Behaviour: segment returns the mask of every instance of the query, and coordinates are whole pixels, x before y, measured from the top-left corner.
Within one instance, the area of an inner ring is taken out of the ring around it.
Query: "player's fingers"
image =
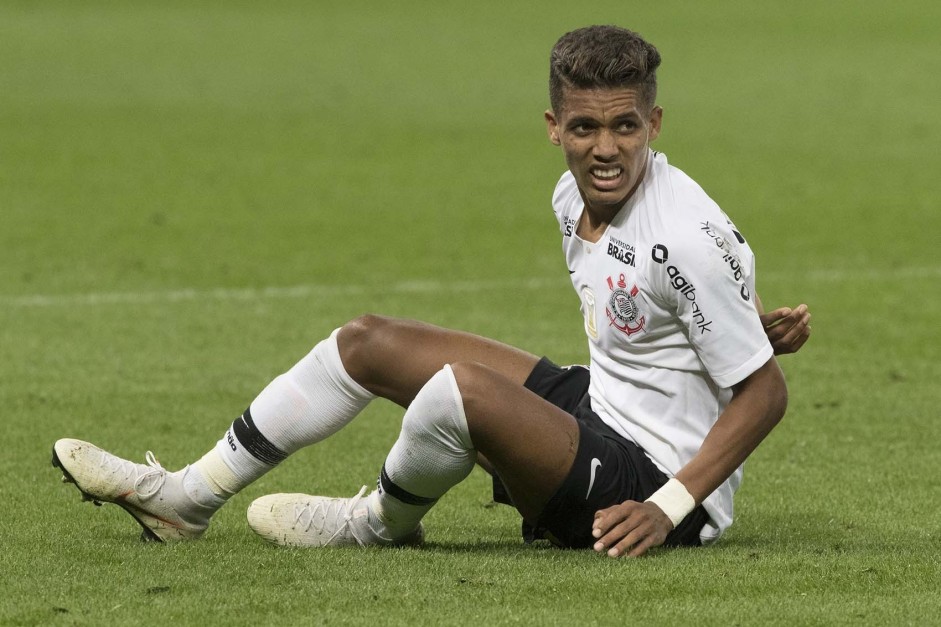
[[[783,322],[767,332],[776,354],[787,354],[796,352],[803,344],[810,332],[810,326],[811,314],[806,311],[806,307],[803,306],[804,313],[796,320],[791,323]]]
[[[628,518],[632,510],[638,503],[631,501],[627,501],[595,512],[592,533],[595,538],[600,538],[609,532],[614,526]]]
[[[592,532],[592,536],[597,539],[596,545],[612,532],[612,528],[615,523],[612,521],[607,521],[602,523],[596,522],[593,527]],[[601,549],[596,546],[596,550],[601,550]]]
[[[781,341],[781,340],[788,332],[792,327],[783,322],[766,329],[766,333],[769,340],[773,345]]]
[[[799,325],[796,325],[790,329],[776,342],[783,348],[789,350],[792,348],[792,344],[800,335],[804,328]]]
[[[792,325],[806,323],[810,318],[810,314],[807,310],[806,305],[802,305],[792,311],[792,313],[788,317]]]
[[[606,553],[611,557],[617,557],[625,555],[632,557],[638,557],[644,554],[649,548],[662,544],[667,534],[665,530],[659,528],[654,519],[645,519]]]
[[[792,327],[795,325],[800,324],[801,320],[807,315],[806,305],[801,305],[793,310],[778,323],[778,327]]]
[[[802,304],[793,309],[788,307],[780,308],[768,313],[760,315],[763,326],[767,329],[778,326],[790,326],[801,320],[808,310],[807,304]]]
[[[801,319],[791,327],[781,339],[781,343],[789,346],[796,342],[802,335],[806,333],[809,326],[810,317],[810,313],[805,313]]]
[[[611,507],[603,510],[598,510],[595,514],[592,529],[592,533],[594,537],[599,538],[607,532],[614,523],[615,519],[612,510],[615,508]]]
[[[602,552],[619,543],[637,527],[639,521],[634,517],[629,516],[612,527],[594,543],[593,548],[595,551]]]
[[[660,538],[656,535],[652,534],[647,536],[641,541],[634,545],[628,554],[629,557],[639,557],[645,554],[649,549],[662,544],[665,538]]]
[[[811,332],[811,327],[805,327],[805,333],[798,338],[794,343],[792,348],[792,352],[796,352],[806,343],[810,336]]]
[[[761,324],[766,328],[773,325],[789,315],[792,310],[786,307],[784,308],[780,308],[760,315]]]
[[[642,525],[633,529],[615,544],[608,549],[607,555],[611,557],[618,557],[628,552],[633,547],[644,540],[649,534],[649,525]]]
[[[601,551],[618,543],[621,539],[632,531],[638,524],[629,518],[611,527],[608,531],[595,542],[595,551]]]
[[[639,527],[624,525],[615,531],[619,533],[611,533],[595,543],[595,550],[599,552],[603,552],[607,553],[609,557],[616,557],[627,551],[639,540],[644,536],[643,532]]]

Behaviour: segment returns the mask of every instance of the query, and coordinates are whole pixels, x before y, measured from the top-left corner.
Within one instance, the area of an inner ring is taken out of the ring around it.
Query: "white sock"
[[[406,412],[399,437],[387,457],[379,479],[379,489],[369,495],[367,502],[376,531],[391,538],[402,537],[415,529],[423,516],[446,491],[464,479],[472,470],[476,460],[476,452],[471,441],[461,396],[452,369],[447,365],[424,385]]]
[[[349,423],[375,396],[356,382],[347,372],[341,360],[336,338],[340,329],[337,329],[287,372],[273,380],[251,404],[250,411],[258,430],[277,448],[287,454],[327,438]]]
[[[190,481],[193,499],[207,487],[218,497],[226,499],[266,473],[291,453],[328,437],[350,422],[375,396],[350,377],[341,361],[337,341],[338,328],[326,339],[320,342],[290,370],[274,379],[258,396],[242,416],[234,422],[212,450],[192,466],[197,468],[205,486],[200,488],[197,477]]]
[[[207,458],[211,453],[215,453],[214,449],[196,464],[190,465],[179,471],[182,475],[182,485],[184,493],[197,504],[214,510],[220,508],[234,492],[224,489],[211,475],[207,475],[205,469],[197,465]],[[224,466],[220,459],[216,456],[219,463]],[[229,476],[232,472],[226,467]]]

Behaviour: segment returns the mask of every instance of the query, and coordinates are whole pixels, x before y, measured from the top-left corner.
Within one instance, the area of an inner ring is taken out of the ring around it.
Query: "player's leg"
[[[491,340],[415,322],[363,315],[332,334],[289,370],[270,383],[202,459],[176,473],[167,473],[157,464],[136,464],[117,457],[87,443],[68,439],[55,443],[54,463],[90,500],[117,502],[137,519],[149,539],[164,540],[198,537],[205,529],[211,516],[228,498],[265,473],[296,450],[322,440],[347,424],[378,394],[406,406],[422,386],[446,362],[468,360],[487,364],[513,381],[523,382],[537,360],[533,355]]]
[[[130,513],[143,528],[145,537],[160,541],[197,538],[206,530],[210,516],[233,495],[274,467],[291,453],[308,443],[327,437],[352,419],[374,396],[355,382],[345,371],[339,353],[336,330],[286,372],[275,378],[201,459],[177,472],[167,472],[148,454],[148,465],[127,461],[80,440],[65,439],[55,442],[52,463],[62,469],[65,479],[75,483],[86,498],[97,502],[114,502]]]
[[[354,380],[374,394],[407,407],[426,382],[445,365],[463,362],[484,364],[521,387],[538,361],[538,357],[522,350],[494,340],[469,333],[447,329],[421,322],[366,314],[350,322],[340,329],[338,341],[341,358],[347,371]]]
[[[271,382],[219,442],[214,450],[197,464],[217,495],[225,496],[243,488],[295,451],[325,439],[350,422],[377,395],[406,407],[430,378],[446,364],[459,361],[482,362],[520,386],[538,361],[535,356],[496,341],[419,322],[369,315],[351,321],[320,343],[291,369]],[[225,471],[229,468],[235,475],[234,479]]]
[[[474,466],[478,451],[486,455],[500,473],[524,516],[534,521],[569,472],[578,447],[579,429],[573,417],[497,371],[478,363],[460,363],[442,368],[425,384],[407,410],[398,440],[388,455],[380,473],[378,490],[363,500],[363,491],[351,499],[336,499],[298,494],[275,494],[256,500],[248,510],[249,525],[266,540],[281,544],[312,546],[347,544],[397,544],[417,542],[421,537],[420,519],[446,491],[465,478]]]
[[[459,439],[471,447],[475,454],[482,454],[500,475],[517,508],[527,520],[534,522],[546,504],[569,473],[579,445],[579,430],[576,420],[570,415],[496,370],[482,364],[463,362],[450,367],[454,384],[453,395],[456,414],[463,415],[464,421],[456,421],[458,425],[466,424],[467,439]],[[443,480],[431,473],[413,451],[422,447],[435,448],[438,431],[449,432],[439,424],[451,424],[446,420],[436,420],[433,428],[423,430],[424,440],[411,437],[404,423],[402,435],[387,459],[380,482],[388,481],[389,487],[396,486],[405,492],[426,498],[437,498],[456,483],[457,474]],[[472,466],[463,465],[467,473]],[[387,500],[395,506],[395,498]]]

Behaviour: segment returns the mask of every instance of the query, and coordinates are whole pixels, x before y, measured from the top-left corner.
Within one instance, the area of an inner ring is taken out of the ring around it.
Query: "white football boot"
[[[391,538],[383,536],[370,525],[365,494],[367,489],[365,485],[353,498],[333,498],[300,494],[272,494],[257,499],[248,507],[247,515],[249,526],[265,540],[280,545],[300,547],[345,546],[357,545],[362,546],[417,546],[422,544],[424,537],[423,528],[420,522],[417,528],[403,537]]]
[[[74,439],[60,439],[54,444],[52,464],[63,472],[63,481],[75,484],[85,500],[91,500],[96,506],[106,502],[117,504],[127,511],[142,527],[141,540],[165,542],[198,539],[205,531],[214,509],[197,504],[185,494],[182,484],[184,472],[168,473],[148,450],[146,456],[147,464],[140,464],[119,458],[89,443]]]

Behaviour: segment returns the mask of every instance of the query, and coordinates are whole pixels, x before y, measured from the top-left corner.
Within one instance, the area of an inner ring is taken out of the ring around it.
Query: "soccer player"
[[[773,354],[797,351],[811,334],[806,305],[763,313],[755,289],[754,256],[742,234],[701,188],[649,146],[661,132],[662,110],[656,103],[657,50],[633,31],[597,25],[565,34],[551,51],[550,110],[545,113],[549,140],[562,149],[568,168],[558,182],[552,201],[572,282],[580,299],[591,365],[566,367],[492,340],[411,321],[367,315],[347,323],[317,345],[292,368],[272,381],[204,457],[176,473],[164,470],[148,451],[146,465],[121,459],[86,442],[66,438],[55,443],[53,461],[88,499],[119,504],[141,524],[146,538],[164,541],[199,538],[224,502],[300,448],[322,441],[346,425],[376,396],[406,407],[400,435],[380,468],[377,490],[345,499],[280,493],[256,499],[247,511],[249,526],[269,542],[293,546],[420,544],[423,538],[422,516],[478,462],[493,474],[495,496],[517,507],[532,534],[566,547],[589,547],[612,556],[642,554],[656,545],[699,545],[715,541],[733,521],[733,496],[742,478],[742,463],[784,415],[788,398],[784,378]]]

